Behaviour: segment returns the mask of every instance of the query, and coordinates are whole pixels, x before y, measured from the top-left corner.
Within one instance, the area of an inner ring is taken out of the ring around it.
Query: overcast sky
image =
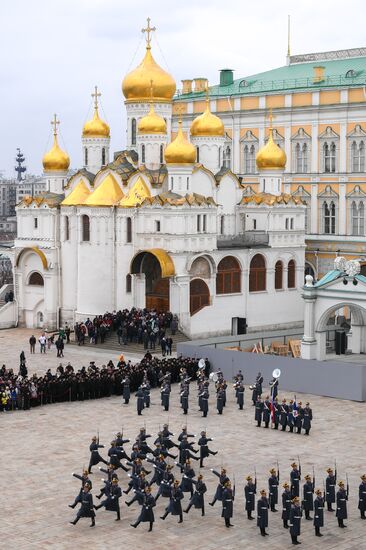
[[[365,27],[366,3],[362,0],[307,0],[301,3],[290,0],[204,0],[156,1],[138,0],[13,0],[1,3],[0,57],[1,61],[0,94],[2,114],[0,129],[0,170],[7,176],[13,176],[14,159],[17,147],[21,148],[27,159],[28,173],[42,173],[42,156],[51,144],[51,119],[55,111],[61,120],[61,143],[71,156],[71,167],[76,168],[81,166],[81,128],[91,112],[91,93],[95,83],[101,88],[104,115],[111,127],[111,152],[125,145],[125,115],[121,86],[122,77],[139,63],[144,53],[144,43],[141,39],[141,28],[146,25],[146,17],[150,16],[157,29],[152,51],[157,61],[174,76],[179,88],[181,78],[208,77],[211,85],[217,83],[220,67],[234,68],[236,78],[284,65],[287,47],[287,14],[291,15],[292,54],[366,46]]]

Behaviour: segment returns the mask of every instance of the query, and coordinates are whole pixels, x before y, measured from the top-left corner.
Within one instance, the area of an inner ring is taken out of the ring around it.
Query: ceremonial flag
[[[297,418],[298,414],[298,408],[296,400],[296,396],[294,396],[293,414],[293,417],[296,418]]]
[[[272,396],[272,400],[270,404],[271,418],[271,422],[274,423],[275,417],[275,401]]]

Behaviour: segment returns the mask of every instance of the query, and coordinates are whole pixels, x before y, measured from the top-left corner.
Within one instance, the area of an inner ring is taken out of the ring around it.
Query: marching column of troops
[[[192,462],[199,461],[200,468],[204,468],[204,460],[217,452],[208,448],[212,438],[207,437],[206,431],[202,431],[195,447],[196,435],[189,433],[185,425],[175,442],[174,435],[169,429],[168,423],[164,425],[151,445],[148,441],[152,436],[146,433],[146,428],[141,428],[132,445],[131,451],[127,454],[124,446],[131,441],[123,437],[123,432],[117,432],[107,453],[108,459],[103,458],[99,451],[105,447],[99,441],[99,437],[93,437],[90,446],[90,459],[88,469],[84,469],[81,475],[74,473],[73,476],[81,481],[81,487],[70,508],[80,507],[75,518],[71,523],[75,525],[82,517],[91,518],[91,527],[95,526],[96,511],[103,508],[116,514],[116,522],[121,520],[120,500],[123,494],[134,494],[125,504],[129,507],[135,503],[141,506],[136,521],[130,525],[135,528],[141,523],[148,523],[151,532],[155,520],[154,509],[159,498],[166,499],[167,503],[161,520],[165,520],[169,514],[178,517],[178,523],[183,523],[183,513],[189,513],[192,507],[201,511],[201,516],[205,516],[205,495],[207,488],[202,473],[196,474]],[[323,536],[320,530],[324,525],[324,511],[326,503],[328,512],[335,512],[339,528],[345,528],[349,490],[348,482],[337,481],[337,469],[328,468],[324,491],[315,487],[315,475],[305,475],[301,488],[301,465],[294,462],[291,466],[289,481],[282,484],[283,491],[279,500],[280,475],[279,466],[269,469],[268,490],[262,488],[256,504],[257,486],[257,477],[247,476],[244,488],[245,508],[248,520],[255,519],[252,514],[256,510],[257,525],[262,536],[268,536],[269,514],[277,512],[280,499],[282,506],[283,527],[289,530],[293,544],[300,545],[301,523],[304,512],[305,520],[313,522],[316,537]],[[217,477],[217,487],[210,504],[213,508],[217,501],[221,502],[221,515],[227,528],[234,526],[231,522],[234,512],[235,490],[235,480],[231,481],[225,468],[218,470],[211,468],[210,472]],[[101,480],[103,484],[96,496],[100,501],[99,505],[94,504],[92,494],[92,469],[101,463],[105,466],[98,468],[106,476]],[[362,475],[359,490],[359,507],[361,519],[366,519],[366,475]],[[128,474],[123,484],[125,488],[120,487],[119,468]],[[188,492],[188,503],[184,508],[182,502]],[[172,459],[174,463],[168,463],[168,458]]]

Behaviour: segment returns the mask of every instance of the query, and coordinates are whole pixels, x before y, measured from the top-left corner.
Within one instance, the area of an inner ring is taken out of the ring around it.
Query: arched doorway
[[[14,301],[14,275],[12,263],[10,257],[6,253],[0,252],[0,287],[1,291],[0,298],[0,307],[5,303]]]
[[[193,279],[190,283],[190,312],[191,316],[192,316],[204,307],[210,305],[210,294],[208,285],[201,279]]]
[[[131,263],[131,268],[130,272],[133,274],[145,274],[145,307],[149,309],[155,309],[161,311],[169,311],[170,304],[169,293],[170,289],[169,278],[175,274],[173,261],[167,252],[161,249],[151,249],[151,250],[139,252],[133,259]]]
[[[38,310],[36,317],[36,328],[43,328],[44,324],[44,319],[43,312],[39,311]]]
[[[325,355],[331,355],[333,354],[342,355],[346,353],[355,353],[357,354],[366,352],[366,310],[362,307],[352,303],[343,302],[333,306],[327,309],[319,319],[315,332],[319,335],[324,355],[324,345],[325,347]]]

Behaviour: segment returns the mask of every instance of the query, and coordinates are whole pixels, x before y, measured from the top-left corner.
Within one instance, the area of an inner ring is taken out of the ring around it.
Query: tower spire
[[[25,161],[25,156],[21,153],[20,148],[17,148],[17,153],[15,161],[16,161],[17,165],[14,170],[17,172],[17,181],[19,182],[23,180],[22,175],[26,170],[26,166],[23,166],[23,162]]]
[[[291,64],[290,63],[291,50],[290,43],[290,33],[291,17],[292,16],[288,15],[288,30],[287,43],[288,41],[287,48],[287,58],[286,56],[287,65]]]
[[[98,109],[98,98],[101,97],[101,93],[99,91],[98,93],[98,88],[96,84],[94,89],[94,93],[91,94],[91,95],[94,99],[94,108],[96,112]]]
[[[156,31],[156,27],[150,27],[150,24],[151,20],[149,16],[147,19],[147,27],[142,29],[141,33],[142,32],[144,35],[146,32],[146,47],[147,49],[151,49],[151,33],[155,31]]]

